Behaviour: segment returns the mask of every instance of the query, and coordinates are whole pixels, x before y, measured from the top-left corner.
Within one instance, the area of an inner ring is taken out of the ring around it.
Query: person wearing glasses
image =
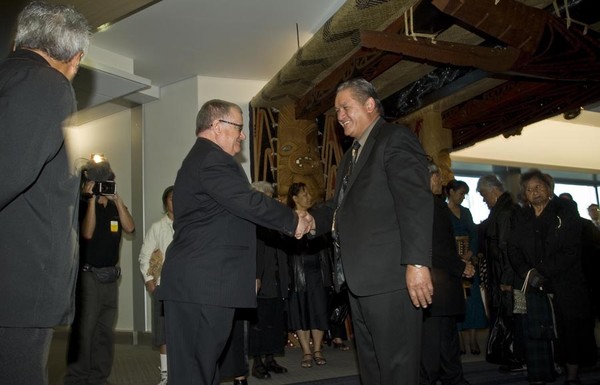
[[[90,34],[88,23],[82,14],[70,6],[35,2],[25,6],[18,16],[13,50],[0,64],[0,151],[3,160],[0,164],[0,173],[3,179],[0,191],[0,220],[2,227],[0,234],[0,310],[0,384],[48,384],[47,361],[54,326],[70,324],[74,314],[74,293],[77,274],[77,217],[79,186],[79,178],[70,171],[71,165],[64,142],[63,123],[75,110],[75,94],[71,83],[77,72],[80,61],[89,44]]]
[[[312,217],[305,212],[297,213],[274,199],[252,189],[247,176],[234,156],[241,151],[241,143],[244,139],[242,110],[237,104],[216,99],[205,102],[196,116],[196,141],[178,171],[173,191],[174,223],[174,238],[167,251],[162,270],[159,298],[164,301],[168,347],[169,385],[192,384],[217,385],[220,380],[218,362],[231,333],[235,309],[256,307],[256,224],[279,231],[289,236],[301,237],[314,226]]]

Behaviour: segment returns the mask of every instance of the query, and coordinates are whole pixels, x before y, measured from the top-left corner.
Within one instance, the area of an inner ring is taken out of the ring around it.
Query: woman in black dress
[[[581,262],[581,223],[575,206],[570,202],[553,196],[552,188],[553,183],[549,176],[537,170],[531,170],[521,176],[521,187],[528,204],[513,217],[513,226],[509,242],[509,259],[518,276],[514,288],[520,288],[525,283],[527,314],[523,317],[526,347],[526,358],[529,381],[533,384],[542,384],[553,381],[556,375],[554,371],[554,358],[566,367],[566,383],[578,384],[578,367],[586,358],[583,350],[588,344],[588,322],[590,315],[590,305],[587,294]],[[534,305],[548,300],[548,293],[552,293],[556,323],[552,323],[552,315],[540,317],[539,307]],[[544,324],[554,325],[556,332],[545,333],[543,329],[553,331],[548,327],[540,328]],[[556,340],[556,357],[553,357],[552,343]]]
[[[299,240],[291,238],[286,248],[290,273],[290,289],[288,319],[289,328],[296,331],[303,353],[301,367],[306,368],[312,367],[313,360],[316,365],[325,365],[327,362],[321,351],[324,332],[329,329],[327,307],[327,288],[332,286],[331,273],[329,254],[331,250],[331,238],[326,235],[312,239],[305,237]],[[296,210],[307,210],[313,205],[312,198],[305,183],[293,183],[288,190],[287,199],[287,205]],[[314,352],[310,347],[311,336]]]

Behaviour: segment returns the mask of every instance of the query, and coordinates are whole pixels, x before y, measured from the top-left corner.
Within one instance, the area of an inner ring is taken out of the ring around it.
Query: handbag
[[[339,325],[344,323],[349,313],[350,309],[347,290],[344,290],[338,293],[333,293],[330,306],[330,312],[329,321],[333,324]]]
[[[531,273],[530,269],[527,274],[521,289],[513,289],[513,314],[527,314],[527,309],[526,292],[529,279]]]
[[[534,339],[551,340],[557,338],[555,317],[551,295],[546,293],[532,290],[528,290],[526,295],[527,301],[527,319],[528,331],[530,338]]]
[[[490,331],[486,349],[486,362],[494,364],[505,365],[513,359],[513,354],[511,348],[513,337],[512,331],[505,319],[506,315],[501,312],[500,311]],[[501,298],[501,306],[505,298]]]
[[[513,313],[516,314],[526,314],[527,312],[527,307],[526,296],[524,292],[520,290],[516,289],[513,289]]]

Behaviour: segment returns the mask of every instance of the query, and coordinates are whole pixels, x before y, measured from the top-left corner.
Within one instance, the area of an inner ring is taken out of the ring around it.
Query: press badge
[[[111,220],[110,225],[111,232],[118,232],[119,228],[119,226],[118,221],[112,221]]]

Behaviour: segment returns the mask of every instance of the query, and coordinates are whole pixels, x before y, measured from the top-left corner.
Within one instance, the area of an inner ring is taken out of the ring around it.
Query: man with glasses
[[[256,224],[280,231],[289,236],[301,237],[311,229],[313,220],[306,212],[298,213],[260,192],[252,189],[247,177],[234,156],[241,151],[241,143],[244,139],[242,110],[235,104],[221,100],[210,100],[201,107],[196,120],[196,142],[183,162],[175,180],[173,197],[175,238],[167,250],[158,296],[164,301],[168,347],[169,385],[189,384],[216,385],[221,381],[217,364],[231,333],[235,308],[256,307]]]

